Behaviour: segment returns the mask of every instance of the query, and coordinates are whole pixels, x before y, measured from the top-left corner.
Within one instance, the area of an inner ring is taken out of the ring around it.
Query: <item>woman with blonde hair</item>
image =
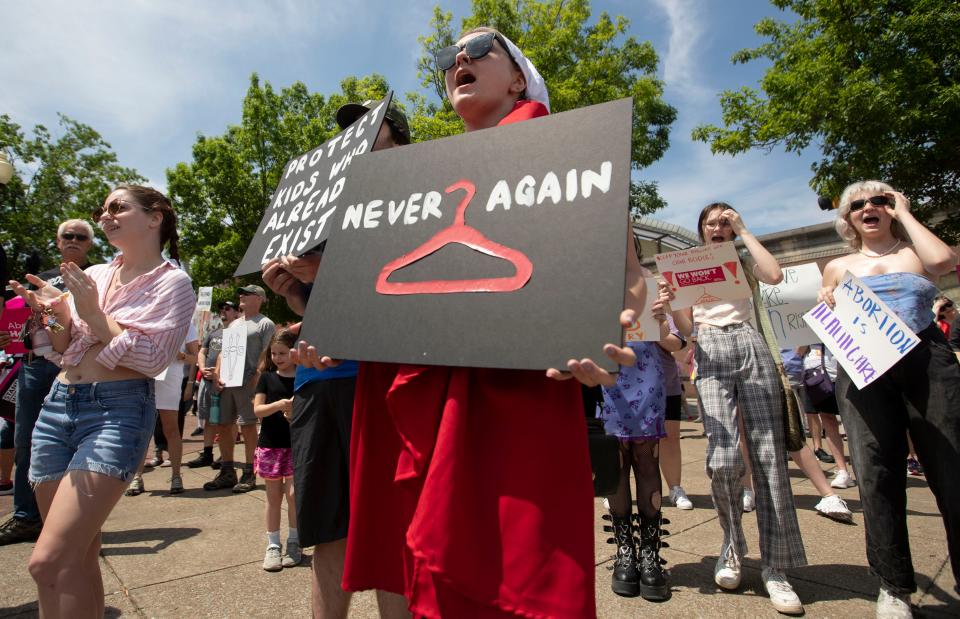
[[[864,515],[868,563],[880,581],[877,617],[911,617],[910,594],[916,590],[906,522],[906,467],[909,434],[943,518],[954,577],[960,580],[960,486],[952,480],[960,464],[960,416],[955,414],[960,401],[960,367],[929,309],[938,292],[934,279],[955,269],[958,254],[915,219],[910,210],[910,200],[887,184],[875,180],[850,184],[842,193],[836,217],[836,231],[855,251],[825,265],[820,299],[833,307],[834,290],[846,272],[854,274],[879,297],[919,336],[920,342],[884,374],[859,390],[842,367],[837,368],[836,395],[858,480]]]

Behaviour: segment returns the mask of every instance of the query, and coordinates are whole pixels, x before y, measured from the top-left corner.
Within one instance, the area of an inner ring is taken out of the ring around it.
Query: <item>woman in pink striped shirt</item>
[[[93,216],[109,242],[121,252],[111,263],[82,270],[74,262],[59,267],[69,293],[62,298],[58,290],[32,275],[26,277],[39,289],[31,293],[15,281],[10,284],[37,311],[50,311],[61,328],[47,328],[62,369],[45,402],[33,433],[30,478],[45,523],[30,560],[29,570],[37,584],[40,615],[47,617],[103,616],[103,588],[98,561],[102,526],[142,460],[154,428],[156,414],[153,377],[170,364],[186,335],[196,302],[190,278],[164,259],[160,251],[169,243],[170,257],[177,258],[176,216],[168,199],[156,190],[141,186],[121,186],[113,191]]]

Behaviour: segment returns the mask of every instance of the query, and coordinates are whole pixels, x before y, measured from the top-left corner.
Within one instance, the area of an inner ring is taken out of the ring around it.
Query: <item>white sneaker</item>
[[[670,489],[670,499],[677,508],[683,510],[693,510],[693,505],[692,503],[685,493],[684,489],[680,486],[675,486]]]
[[[851,478],[848,472],[844,470],[838,470],[835,474],[833,479],[830,484],[832,488],[843,489],[850,488],[856,485],[855,483]]]
[[[744,489],[743,496],[743,512],[751,512],[755,510],[756,506],[754,494],[754,491],[749,489]]]
[[[269,545],[266,550],[262,567],[265,571],[274,572],[282,570],[282,563],[281,550],[279,546]]]
[[[837,495],[831,495],[821,499],[815,507],[815,510],[821,515],[836,521],[849,524],[853,521],[851,512],[843,499]]]
[[[716,584],[720,587],[727,590],[733,590],[740,586],[741,574],[740,561],[735,552],[731,544],[725,543],[721,550],[721,553],[716,563],[714,579]]]
[[[803,607],[798,597],[782,571],[766,567],[762,571],[762,579],[769,596],[772,604],[778,612],[786,614],[803,614]]]
[[[892,593],[881,587],[877,602],[876,613],[877,619],[909,619],[913,618],[909,595],[899,595]]]

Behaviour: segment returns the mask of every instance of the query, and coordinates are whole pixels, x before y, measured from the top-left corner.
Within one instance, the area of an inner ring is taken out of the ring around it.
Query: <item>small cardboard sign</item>
[[[484,130],[370,153],[354,162],[350,182],[340,199],[339,229],[329,239],[303,322],[302,339],[334,358],[439,365],[525,369],[561,368],[572,358],[590,358],[611,371],[618,367],[601,352],[604,343],[621,343],[623,334],[618,318],[623,308],[630,170],[631,100],[625,99]]]
[[[0,331],[8,332],[12,338],[10,343],[3,348],[4,352],[10,355],[25,354],[27,350],[23,342],[20,338],[20,334],[31,313],[30,309],[21,297],[16,297],[7,302],[0,317]]]
[[[659,272],[670,286],[676,298],[670,303],[672,308],[677,309],[715,301],[732,301],[751,297],[752,293],[743,273],[742,267],[733,241],[719,244],[712,244],[679,251],[657,254],[655,258]]]
[[[820,342],[819,338],[803,319],[803,315],[818,303],[817,298],[822,281],[822,275],[816,262],[782,268],[783,280],[780,284],[772,285],[759,282],[762,301],[775,335],[782,348],[794,348]]]
[[[213,287],[200,287],[198,291],[198,300],[196,308],[196,311],[201,312],[210,311],[212,304]]]
[[[263,264],[276,257],[291,254],[300,255],[325,241],[338,224],[345,191],[350,184],[347,172],[353,162],[372,149],[392,97],[392,90],[385,98],[350,126],[323,144],[289,161],[264,213],[258,229],[236,271],[237,276],[259,271]]]
[[[805,315],[804,319],[814,332],[834,355],[858,388],[862,389],[878,378],[918,344],[919,338],[892,310],[858,278],[847,271],[833,292],[836,305],[833,309],[821,302]]]
[[[238,319],[233,322],[230,327],[223,330],[220,364],[220,379],[226,387],[238,387],[243,385],[243,378],[246,359],[247,333],[246,320]]]
[[[660,341],[660,326],[658,322],[653,316],[650,309],[658,297],[658,278],[644,278],[646,291],[644,306],[642,311],[638,313],[637,320],[629,327],[625,329],[624,338],[625,342]]]

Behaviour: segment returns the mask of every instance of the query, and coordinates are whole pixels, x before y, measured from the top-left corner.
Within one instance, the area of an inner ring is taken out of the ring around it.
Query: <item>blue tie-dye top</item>
[[[932,308],[933,301],[939,292],[938,288],[927,278],[915,273],[907,272],[895,272],[883,274],[863,276],[859,279],[884,302],[902,320],[917,334],[931,325],[934,319]]]

